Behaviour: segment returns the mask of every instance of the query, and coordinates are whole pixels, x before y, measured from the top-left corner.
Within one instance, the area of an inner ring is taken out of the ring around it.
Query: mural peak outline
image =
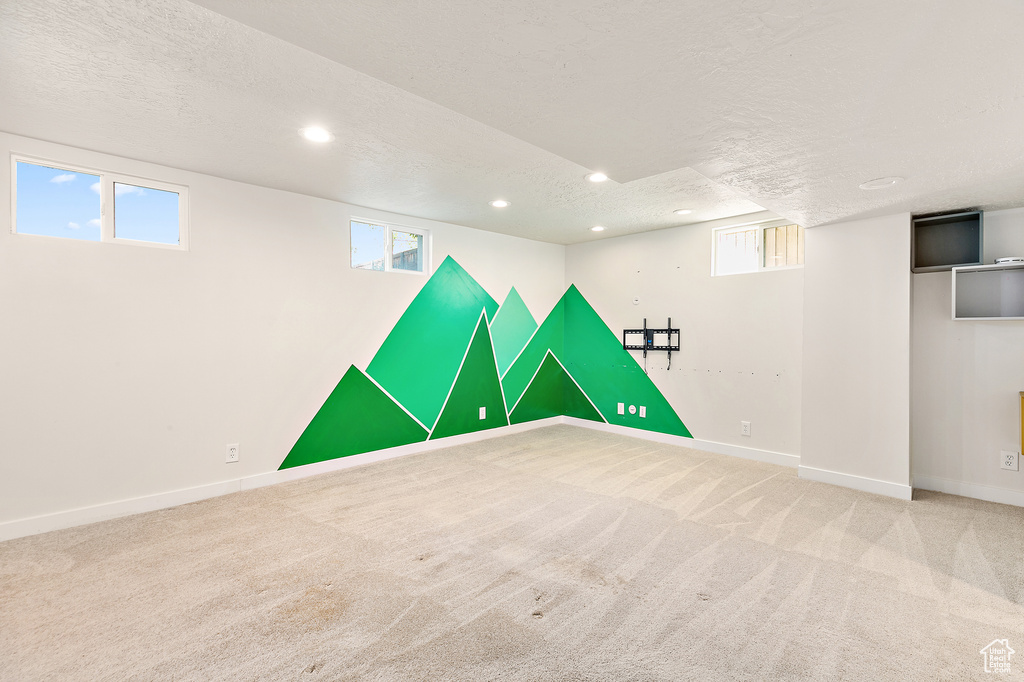
[[[501,306],[449,255],[416,295],[363,373],[352,365],[307,426],[283,462],[280,469],[423,441],[563,415],[685,437],[693,437],[665,398],[573,283],[539,325],[513,286]],[[646,418],[616,411],[619,403],[646,406]]]

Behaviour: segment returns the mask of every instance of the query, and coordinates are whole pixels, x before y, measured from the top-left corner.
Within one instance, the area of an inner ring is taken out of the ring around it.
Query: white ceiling
[[[1024,4],[1014,0],[975,0],[969,3],[910,0],[719,0],[503,0],[394,0],[196,0],[0,0],[0,130],[365,206],[560,243],[598,238],[587,228],[602,223],[608,237],[768,209],[807,226],[893,212],[929,212],[967,207],[994,209],[1024,205]],[[331,129],[338,139],[320,148],[298,138],[297,129],[313,122]],[[907,178],[889,190],[862,191],[859,183],[888,174]],[[613,180],[598,186],[583,180],[589,170],[604,170]],[[513,203],[499,212],[486,204],[499,196]],[[670,212],[683,206],[696,211],[683,219]]]

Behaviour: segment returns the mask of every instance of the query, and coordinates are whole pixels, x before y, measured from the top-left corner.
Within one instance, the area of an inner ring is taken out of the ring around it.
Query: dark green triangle
[[[508,425],[507,415],[486,320],[481,316],[462,365],[443,410],[430,436],[431,439],[483,430]],[[485,419],[478,418],[480,407],[485,407]]]
[[[499,373],[504,373],[523,349],[538,326],[516,289],[513,287],[499,309],[490,326],[490,334],[493,342],[495,356]]]
[[[603,418],[550,351],[546,356],[522,397],[511,413],[510,420],[514,424],[562,415],[603,422]]]
[[[367,373],[424,424],[434,424],[451,387],[482,310],[486,311],[488,318],[492,318],[498,307],[497,302],[450,256],[444,260],[406,310],[368,366]]]
[[[427,438],[428,432],[357,368],[351,366],[296,442],[279,469],[285,469],[306,464],[423,441]]]

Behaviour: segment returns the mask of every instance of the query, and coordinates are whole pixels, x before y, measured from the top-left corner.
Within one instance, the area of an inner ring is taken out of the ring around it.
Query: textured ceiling
[[[22,134],[366,206],[560,243],[594,239],[588,228],[601,223],[609,236],[681,224],[674,208],[696,208],[686,223],[767,209],[806,225],[901,211],[927,212],[972,206],[993,209],[1024,204],[1024,6],[1014,0],[979,0],[969,3],[774,0],[565,2],[458,0],[444,2],[357,0],[206,0],[96,1],[0,0],[0,129]],[[297,128],[315,121],[333,130],[336,141],[315,148],[296,135]],[[864,192],[859,183],[890,174],[907,179],[890,190]],[[597,186],[582,180],[588,170],[605,170],[614,180]],[[499,197],[512,201],[511,208],[496,212],[486,202]]]

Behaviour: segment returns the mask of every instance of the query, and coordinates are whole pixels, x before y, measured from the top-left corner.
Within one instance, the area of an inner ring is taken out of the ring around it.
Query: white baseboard
[[[0,523],[0,542],[26,536],[83,525],[115,518],[177,506],[240,491],[240,479],[234,479],[221,482],[74,509],[22,519]]]
[[[384,460],[474,442],[562,423],[561,416],[547,419],[443,438],[356,455],[199,486],[64,511],[0,523],[0,542],[26,536],[88,524],[120,517],[163,509],[228,494]]]
[[[992,502],[1024,507],[1024,491],[940,478],[936,477],[914,475],[914,487],[921,489],[957,495]]]
[[[912,497],[912,486],[838,472],[820,469],[801,465],[798,469],[799,477],[808,480],[826,483],[909,501]]]
[[[562,423],[560,416],[540,420],[421,442],[299,466],[287,469],[268,472],[241,479],[241,490],[247,490],[372,463],[403,456],[421,453],[453,446],[476,442]]]
[[[733,456],[745,459],[795,468],[799,466],[800,456],[753,448],[660,433],[645,430],[570,417],[561,417],[565,424],[668,444]]]
[[[275,484],[394,458],[488,439],[557,424],[565,424],[696,449],[763,462],[799,468],[799,477],[907,500],[911,498],[911,486],[801,466],[799,456],[746,447],[682,437],[569,417],[553,417],[547,419],[428,441],[356,455],[184,489],[0,523],[0,541],[176,506],[226,494]],[[1024,493],[939,479],[918,478],[919,487],[1011,504],[1024,506]]]

